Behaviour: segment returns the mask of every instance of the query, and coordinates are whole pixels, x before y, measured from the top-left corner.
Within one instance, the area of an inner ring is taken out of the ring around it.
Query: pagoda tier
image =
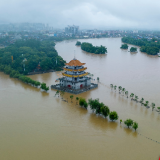
[[[86,72],[82,74],[70,74],[62,73],[63,76],[72,77],[77,78],[78,77],[82,77],[88,75],[88,72]]]
[[[66,71],[76,72],[81,71],[83,71],[87,69],[87,67],[83,67],[78,69],[68,69],[68,67],[66,68],[64,67],[63,69]]]
[[[73,67],[77,66],[81,66],[86,64],[85,63],[81,63],[79,60],[75,59],[71,60],[70,62],[65,64],[67,66],[75,66]]]

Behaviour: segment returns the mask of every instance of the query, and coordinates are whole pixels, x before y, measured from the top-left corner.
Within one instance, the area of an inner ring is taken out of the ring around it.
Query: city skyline
[[[101,29],[150,29],[159,30],[160,26],[159,17],[160,12],[158,7],[160,4],[159,0],[147,1],[141,0],[137,1],[133,0],[129,1],[125,0],[117,1],[119,0],[107,1],[101,0],[97,1],[97,0],[90,1],[90,0],[86,1],[82,0],[83,1],[71,1],[73,0],[68,1],[60,0],[62,1],[54,0],[55,1],[48,0],[44,1],[44,0],[37,1],[23,0],[23,2],[18,0],[12,1],[8,0],[1,2],[0,11],[0,24],[7,23],[22,23],[26,22],[33,23],[43,23],[48,24],[54,28],[59,28],[61,29],[68,25],[74,25],[81,26],[81,29],[87,29],[91,28],[92,29],[96,28]]]

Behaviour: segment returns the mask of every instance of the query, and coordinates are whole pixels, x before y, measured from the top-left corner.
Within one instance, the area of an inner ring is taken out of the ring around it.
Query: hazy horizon
[[[80,26],[80,29],[128,29],[159,30],[160,24],[158,17],[160,13],[159,7],[160,5],[160,1],[156,0],[151,1],[137,0],[116,0],[110,1],[100,0],[76,1],[70,0],[66,2],[65,0],[53,0],[55,1],[47,0],[41,0],[37,1],[25,0],[21,1],[21,0],[7,0],[1,2],[0,11],[0,24],[5,23],[23,23],[27,22],[32,23],[43,23],[48,24],[54,28],[58,28],[62,29],[68,25],[76,25]]]

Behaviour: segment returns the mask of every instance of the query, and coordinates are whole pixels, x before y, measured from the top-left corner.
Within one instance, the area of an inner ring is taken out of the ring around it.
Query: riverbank
[[[44,73],[56,72],[56,70],[49,70],[47,71],[43,71],[33,72],[29,72],[28,75],[43,74]]]

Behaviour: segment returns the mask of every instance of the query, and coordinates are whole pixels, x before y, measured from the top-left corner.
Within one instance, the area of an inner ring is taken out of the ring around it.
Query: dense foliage
[[[124,125],[125,123],[128,127],[128,128],[133,125],[133,120],[132,119],[128,119],[124,121]]]
[[[135,47],[131,47],[130,50],[130,52],[137,52],[137,48]]]
[[[150,41],[147,41],[149,40],[142,38],[144,39],[137,39],[130,37],[123,37],[122,40],[122,42],[131,44],[136,45],[141,47],[140,50],[141,52],[145,52],[150,55],[157,55],[158,51],[159,53],[160,45],[160,41],[158,41],[155,39],[154,38]]]
[[[46,86],[46,83],[41,83],[41,87],[40,88],[47,91],[49,90],[49,87]]]
[[[81,44],[81,49],[87,52],[98,54],[103,54],[107,53],[107,48],[106,47],[101,45],[100,47],[96,46],[94,46],[90,43],[84,42]]]
[[[85,108],[86,110],[88,106],[88,104],[85,99],[80,97],[79,100],[79,104],[80,106]]]
[[[44,83],[41,84],[40,82],[30,79],[32,78],[26,77],[26,76],[21,74],[17,71],[13,69],[8,65],[2,65],[1,63],[0,67],[0,71],[4,71],[3,72],[10,75],[10,77],[15,78],[17,78],[23,82],[29,84],[33,85],[33,86],[37,87],[41,85],[41,88],[44,90],[48,91],[49,89],[50,88],[45,86],[47,85]]]
[[[116,111],[112,111],[114,112],[110,112],[109,117],[109,119],[113,121],[113,120],[117,120],[119,117]]]
[[[121,44],[123,45],[119,48],[124,49],[128,49],[128,45],[126,44]]]
[[[136,122],[134,122],[132,126],[135,130],[135,132],[138,127],[138,123]]]
[[[56,44],[52,41],[40,41],[32,39],[28,40],[21,40],[14,42],[16,43],[5,48],[0,49],[0,64],[9,66],[20,73],[21,74],[28,74],[28,72],[31,72],[35,70],[39,63],[42,71],[45,71],[50,69],[59,70],[63,67],[65,62],[62,58],[63,57],[58,56],[58,54],[54,47],[55,45]],[[13,62],[12,59],[12,55],[13,57]]]
[[[101,102],[100,104],[99,99],[92,99],[92,98],[88,100],[88,104],[90,105],[91,110],[95,111],[97,115],[98,114],[102,114],[105,118],[109,115],[110,111],[109,107],[105,105],[105,104]]]
[[[80,40],[79,42],[78,40],[76,43],[77,46],[80,46],[81,44]]]

